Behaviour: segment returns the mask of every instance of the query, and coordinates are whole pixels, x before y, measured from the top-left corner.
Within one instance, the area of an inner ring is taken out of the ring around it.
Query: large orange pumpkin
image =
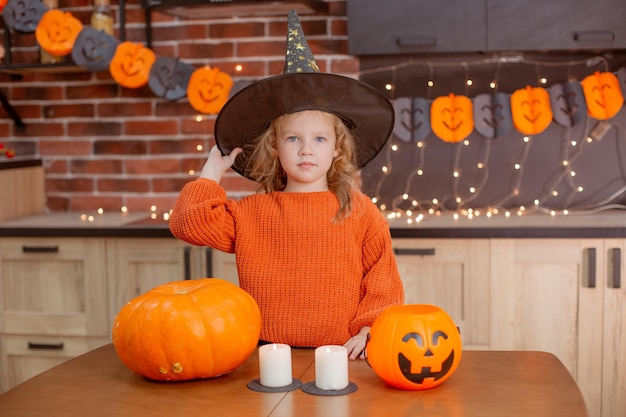
[[[131,370],[150,379],[166,381],[176,381],[215,377],[233,370],[243,363],[257,347],[260,331],[260,313],[257,303],[248,293],[228,281],[216,278],[205,278],[196,280],[178,281],[158,286],[133,299],[120,310],[114,321],[112,333],[112,339],[118,356]]]
[[[382,312],[372,325],[366,349],[367,361],[378,376],[391,386],[408,390],[422,390],[436,387],[448,379],[454,372],[460,363],[462,354],[462,344],[460,334],[454,322],[442,308],[433,305],[421,304],[408,304],[389,307]]]
[[[510,97],[513,123],[514,127],[520,132],[527,135],[534,135],[543,132],[551,123],[553,119],[553,114],[551,106],[549,93],[545,88],[526,86],[526,87],[515,91]]]
[[[438,97],[432,102],[430,114],[432,131],[443,141],[455,143],[466,139],[472,132],[474,128],[473,111],[473,105],[471,100],[465,96],[458,96],[452,93],[447,96]]]
[[[606,120],[615,116],[623,106],[624,102],[624,98],[621,91],[619,80],[613,73],[607,72],[597,72],[584,78],[581,82],[583,88],[589,116],[593,117],[599,120]]]
[[[44,13],[35,30],[35,37],[42,49],[51,54],[57,56],[65,56],[70,54],[77,38],[83,28],[82,23],[70,13],[56,9],[52,9]]]

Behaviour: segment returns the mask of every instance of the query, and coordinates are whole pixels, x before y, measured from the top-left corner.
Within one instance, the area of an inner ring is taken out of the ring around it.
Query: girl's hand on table
[[[365,360],[365,349],[367,340],[367,336],[370,330],[370,326],[365,326],[361,328],[358,334],[350,338],[344,345],[348,352],[348,356],[350,360],[354,360],[358,359]]]

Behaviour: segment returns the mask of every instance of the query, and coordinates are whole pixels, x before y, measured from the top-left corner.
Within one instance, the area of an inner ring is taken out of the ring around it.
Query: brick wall
[[[0,88],[26,125],[23,130],[18,130],[6,111],[0,110],[0,142],[16,149],[18,156],[33,155],[43,158],[46,171],[47,208],[51,211],[119,210],[123,205],[134,211],[145,211],[154,205],[160,213],[171,208],[181,187],[199,171],[213,142],[214,115],[198,115],[185,99],[170,101],[155,96],[148,86],[135,90],[122,87],[104,72],[26,73],[19,78],[0,73]],[[268,18],[246,17],[205,20],[185,20],[161,13],[153,13],[153,49],[157,55],[175,57],[194,65],[210,65],[230,74],[235,82],[242,82],[282,73],[286,31],[286,18],[282,16]],[[356,76],[359,60],[347,54],[346,1],[330,1],[328,14],[301,15],[303,28],[322,71]],[[138,42],[146,40],[145,17],[138,0],[128,0],[126,4],[126,40]],[[12,62],[36,62],[39,58],[33,34],[12,33]],[[231,172],[222,183],[234,199],[254,191],[256,185]],[[91,0],[59,0],[59,8],[70,12],[87,25],[91,11]],[[114,13],[118,11],[117,1],[112,1]],[[235,70],[239,63],[242,71]]]

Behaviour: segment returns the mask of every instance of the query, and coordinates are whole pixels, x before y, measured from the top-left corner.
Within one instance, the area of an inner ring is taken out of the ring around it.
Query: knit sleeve
[[[362,249],[364,274],[361,285],[361,298],[355,319],[350,323],[349,332],[353,337],[363,326],[371,326],[380,313],[388,306],[404,303],[404,290],[392,249],[391,238],[388,224],[377,211],[371,216],[371,220]]]
[[[228,202],[223,188],[215,181],[202,178],[198,178],[183,187],[169,219],[169,229],[175,237],[188,243],[199,246],[208,246],[226,252],[233,253],[235,237],[235,219],[236,205],[232,202]]]

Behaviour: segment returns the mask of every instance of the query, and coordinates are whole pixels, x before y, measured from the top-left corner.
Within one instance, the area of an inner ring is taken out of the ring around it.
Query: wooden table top
[[[298,390],[287,393],[260,393],[247,388],[248,382],[259,377],[257,351],[240,367],[228,374],[212,379],[170,383],[149,381],[130,371],[118,358],[112,345],[107,345],[51,369],[25,382],[0,396],[0,414],[4,417],[56,417],[80,417],[191,416],[205,415],[218,416],[270,416],[274,417],[313,416],[327,417],[395,415],[511,417],[515,416],[586,417],[587,413],[581,393],[567,370],[554,355],[543,352],[498,351],[464,351],[462,361],[454,374],[440,386],[427,391],[402,391],[386,385],[364,361],[350,361],[348,378],[358,386],[357,391],[343,396],[316,396]],[[293,375],[304,383],[314,380],[314,349],[292,349]]]

